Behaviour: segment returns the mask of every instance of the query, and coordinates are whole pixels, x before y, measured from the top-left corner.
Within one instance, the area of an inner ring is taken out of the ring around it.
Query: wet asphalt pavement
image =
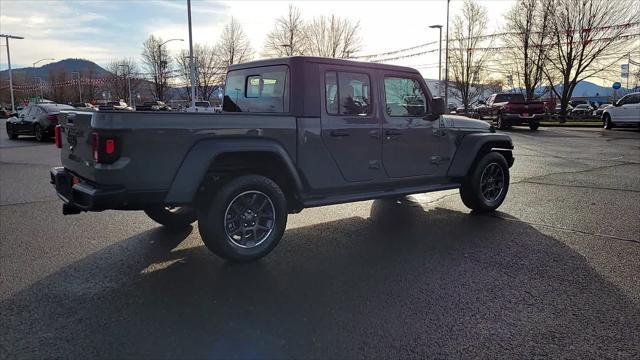
[[[472,215],[463,205],[456,190],[418,195],[399,200],[377,200],[305,210],[290,217],[286,234],[278,247],[262,261],[239,265],[226,263],[210,253],[202,244],[196,227],[174,234],[153,223],[141,212],[107,212],[65,216],[48,180],[49,167],[60,163],[53,143],[40,144],[31,139],[8,141],[1,122],[0,139],[0,358],[467,358],[640,358],[640,131],[632,130],[544,128],[534,133],[519,127],[509,132],[516,146],[510,191],[500,211],[490,215]]]

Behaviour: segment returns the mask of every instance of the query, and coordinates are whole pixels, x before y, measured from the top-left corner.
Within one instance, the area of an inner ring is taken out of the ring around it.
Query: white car
[[[605,129],[610,129],[617,125],[630,125],[634,124],[640,126],[640,92],[634,92],[626,95],[616,102],[614,105],[607,108],[603,111],[603,121]]]
[[[222,110],[221,106],[212,106],[209,101],[196,101],[195,103],[195,107],[191,106],[185,109],[186,112],[209,112],[218,113],[222,111]]]

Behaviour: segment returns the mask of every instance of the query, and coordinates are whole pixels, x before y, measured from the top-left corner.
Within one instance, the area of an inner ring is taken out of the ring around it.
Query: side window
[[[391,116],[424,116],[427,112],[427,105],[426,97],[418,81],[414,79],[395,77],[385,77],[384,81],[386,110],[387,114]]]
[[[630,97],[628,101],[626,102],[629,104],[640,104],[640,94],[636,94],[634,95],[630,95]]]
[[[328,114],[353,115],[367,115],[371,113],[370,82],[369,76],[365,74],[341,72],[327,72],[325,75],[325,88],[326,110]]]
[[[619,104],[622,105],[629,103],[630,97],[630,95],[626,95],[624,96],[620,99],[619,100]]]
[[[228,73],[223,104],[224,111],[231,112],[262,112],[266,113],[289,112],[288,92],[289,82],[289,76],[288,67],[283,65],[278,66],[270,66],[248,69],[235,70]]]

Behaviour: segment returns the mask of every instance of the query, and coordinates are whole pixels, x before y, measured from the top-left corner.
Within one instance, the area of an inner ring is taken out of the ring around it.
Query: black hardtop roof
[[[333,58],[322,57],[302,56],[293,56],[289,57],[274,58],[254,61],[240,64],[236,64],[229,66],[229,71],[243,69],[266,66],[281,65],[288,65],[292,63],[317,63],[333,65],[351,66],[355,67],[375,69],[408,72],[420,75],[418,71],[412,68],[408,67],[393,65],[375,63]]]

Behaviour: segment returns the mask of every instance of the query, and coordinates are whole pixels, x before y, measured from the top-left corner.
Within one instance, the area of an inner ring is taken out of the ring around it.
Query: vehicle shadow
[[[556,239],[524,223],[464,213],[441,208],[426,208],[410,199],[374,200],[369,218],[355,217],[290,229],[274,252],[258,262],[239,264],[227,263],[212,255],[204,246],[186,246],[182,241],[192,233],[192,227],[176,233],[158,227],[124,240],[67,266],[1,302],[0,357],[212,358],[497,357],[555,357],[560,354],[574,358],[638,357],[640,307],[599,274],[581,256]]]

